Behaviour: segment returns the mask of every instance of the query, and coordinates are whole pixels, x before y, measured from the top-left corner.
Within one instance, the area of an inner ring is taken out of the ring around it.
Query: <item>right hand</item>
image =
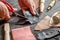
[[[21,8],[23,12],[23,13],[27,10],[25,9],[29,9],[32,14],[35,15],[37,14],[35,12],[36,6],[33,0],[18,0],[19,5]]]

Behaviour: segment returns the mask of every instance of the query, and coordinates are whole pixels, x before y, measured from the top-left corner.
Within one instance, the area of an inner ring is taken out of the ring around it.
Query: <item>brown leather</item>
[[[13,40],[36,40],[36,39],[32,33],[30,27],[29,26],[25,26],[25,27],[14,29],[12,29],[12,34]]]
[[[56,24],[51,24],[50,27],[60,27],[60,23]]]
[[[37,24],[35,28],[35,30],[44,30],[50,28],[49,25],[50,21],[49,23],[50,19],[50,18],[51,17],[47,16],[44,18],[38,23]]]

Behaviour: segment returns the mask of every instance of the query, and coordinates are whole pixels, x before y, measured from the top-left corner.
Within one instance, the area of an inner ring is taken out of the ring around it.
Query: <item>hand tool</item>
[[[22,15],[18,14],[20,13],[14,12],[13,11],[13,15],[21,18],[28,19],[26,18]]]
[[[4,40],[10,40],[10,27],[9,23],[5,23],[4,26]]]
[[[18,9],[13,7],[11,4],[4,0],[0,1],[2,2],[7,6],[9,11],[12,12],[17,12],[18,10]],[[19,17],[24,17],[20,15],[15,13],[15,14],[21,16]]]
[[[57,0],[52,0],[52,2],[48,5],[47,12],[53,8],[51,7],[54,7],[56,3]]]
[[[45,0],[40,0],[40,4],[39,2],[40,6],[39,5],[40,8],[40,12],[42,13],[44,10],[44,6]]]
[[[0,10],[1,14],[0,12],[0,18],[2,18],[2,20],[9,20],[11,15],[10,16],[9,12],[14,12],[18,10],[18,9],[13,8],[13,6],[5,0],[0,0],[1,3],[0,4],[1,8],[0,6]],[[5,12],[5,10],[6,10],[6,11]]]
[[[52,16],[50,20],[50,25],[51,27],[55,27],[60,26],[60,11],[56,11],[58,12],[55,12]]]
[[[56,24],[60,23],[60,11],[56,12],[56,15],[52,16],[54,17],[52,18],[54,23]]]

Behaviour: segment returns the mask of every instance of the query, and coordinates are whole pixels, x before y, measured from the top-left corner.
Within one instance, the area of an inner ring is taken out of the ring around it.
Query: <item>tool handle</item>
[[[5,32],[5,35],[4,40],[10,40],[10,36],[8,32]]]
[[[10,30],[9,23],[5,23],[4,26],[4,33],[5,31],[4,36],[4,40],[10,40],[10,33],[9,35]]]
[[[40,0],[40,12],[42,13],[44,10],[44,6],[45,0]]]
[[[56,0],[52,0],[53,1],[49,4],[52,8],[56,3]]]

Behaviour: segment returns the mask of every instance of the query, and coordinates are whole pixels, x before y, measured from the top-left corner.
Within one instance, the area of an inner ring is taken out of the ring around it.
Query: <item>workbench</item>
[[[48,12],[46,12],[46,7],[47,9],[48,5],[51,1],[52,0],[45,0],[45,7],[44,12],[40,15],[39,20],[41,20],[47,15],[51,17],[55,12],[60,11],[60,1],[58,0],[54,7]],[[18,5],[17,0],[6,0],[9,2],[13,5],[13,7],[20,9],[20,7]],[[3,33],[4,35],[3,28],[3,24],[1,24],[0,27],[0,40],[3,40],[3,36],[4,38]],[[24,26],[25,25],[20,25],[10,24],[11,29],[19,28]],[[35,33],[34,28],[36,24],[30,25],[31,27],[31,29],[34,35],[35,35]],[[48,40],[60,40],[60,39],[56,39],[53,38],[51,39]],[[60,35],[58,36],[59,38],[60,36]],[[55,29],[57,29],[56,27]],[[59,27],[58,29],[60,29]]]

